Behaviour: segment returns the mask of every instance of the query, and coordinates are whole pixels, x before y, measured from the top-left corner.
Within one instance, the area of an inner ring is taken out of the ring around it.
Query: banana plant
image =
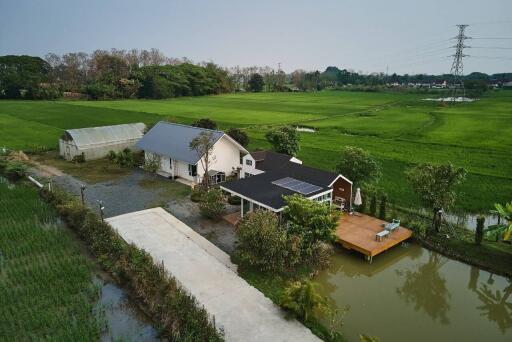
[[[494,205],[496,210],[492,210],[491,213],[499,215],[503,219],[508,222],[505,224],[492,226],[488,228],[487,235],[497,237],[502,236],[503,240],[509,240],[512,234],[512,202],[510,202],[503,205],[497,203]]]

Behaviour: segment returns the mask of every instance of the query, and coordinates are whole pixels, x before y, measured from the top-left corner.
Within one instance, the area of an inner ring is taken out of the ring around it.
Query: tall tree
[[[370,155],[370,153],[363,149],[358,147],[349,146],[345,146],[342,151],[336,168],[337,172],[345,176],[358,186],[375,181],[380,177],[380,167],[376,160]]]
[[[253,92],[260,92],[263,90],[264,82],[263,78],[259,73],[255,73],[251,75],[251,76],[248,83],[249,85],[249,89]]]
[[[444,165],[422,164],[406,171],[406,176],[412,187],[419,196],[424,205],[430,207],[433,211],[432,228],[439,233],[441,222],[441,217],[442,211],[448,209],[455,202],[456,196],[456,187],[465,180],[466,171],[462,168],[457,168],[450,164]]]
[[[195,138],[191,141],[189,146],[191,150],[195,151],[200,159],[200,162],[204,172],[202,182],[208,192],[210,185],[209,172],[211,164],[215,162],[216,157],[213,153],[214,143],[215,145],[215,139],[211,131],[203,131]]]
[[[266,138],[273,147],[274,150],[279,153],[283,153],[292,156],[296,156],[300,148],[300,135],[295,128],[286,126],[268,131],[265,135]]]
[[[230,128],[226,133],[237,142],[244,147],[246,147],[249,143],[249,138],[246,132],[238,128]]]

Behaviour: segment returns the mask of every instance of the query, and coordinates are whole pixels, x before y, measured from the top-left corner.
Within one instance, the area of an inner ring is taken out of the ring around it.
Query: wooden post
[[[86,188],[83,184],[80,188],[81,194],[81,199],[82,205],[85,205],[85,202],[84,191]]]

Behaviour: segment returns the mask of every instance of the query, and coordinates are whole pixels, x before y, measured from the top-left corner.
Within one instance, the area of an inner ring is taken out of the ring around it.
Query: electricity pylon
[[[465,30],[468,25],[462,24],[457,26],[459,29],[458,35],[454,38],[457,39],[457,44],[452,47],[455,48],[455,53],[450,57],[454,57],[450,72],[451,75],[453,75],[453,84],[454,88],[452,94],[452,102],[456,102],[455,101],[456,96],[460,89],[464,100],[465,95],[465,91],[463,79],[463,57],[470,56],[463,53],[464,48],[468,48],[470,47],[464,44],[466,39],[470,39],[471,38],[465,35]]]

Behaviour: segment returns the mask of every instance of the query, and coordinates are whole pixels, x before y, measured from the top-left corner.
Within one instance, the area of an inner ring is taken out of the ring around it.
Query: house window
[[[193,177],[197,176],[197,165],[189,164],[188,167],[188,172],[189,176],[193,176]]]
[[[244,178],[248,178],[252,176],[252,174],[245,172],[244,177]]]
[[[173,162],[171,158],[169,158],[169,168],[172,169],[173,167]]]
[[[224,172],[220,172],[214,175],[210,176],[210,179],[212,184],[216,184],[220,183],[225,182],[226,179],[225,174]]]
[[[254,165],[253,164],[252,160],[248,159],[246,161],[246,165],[250,166]]]

